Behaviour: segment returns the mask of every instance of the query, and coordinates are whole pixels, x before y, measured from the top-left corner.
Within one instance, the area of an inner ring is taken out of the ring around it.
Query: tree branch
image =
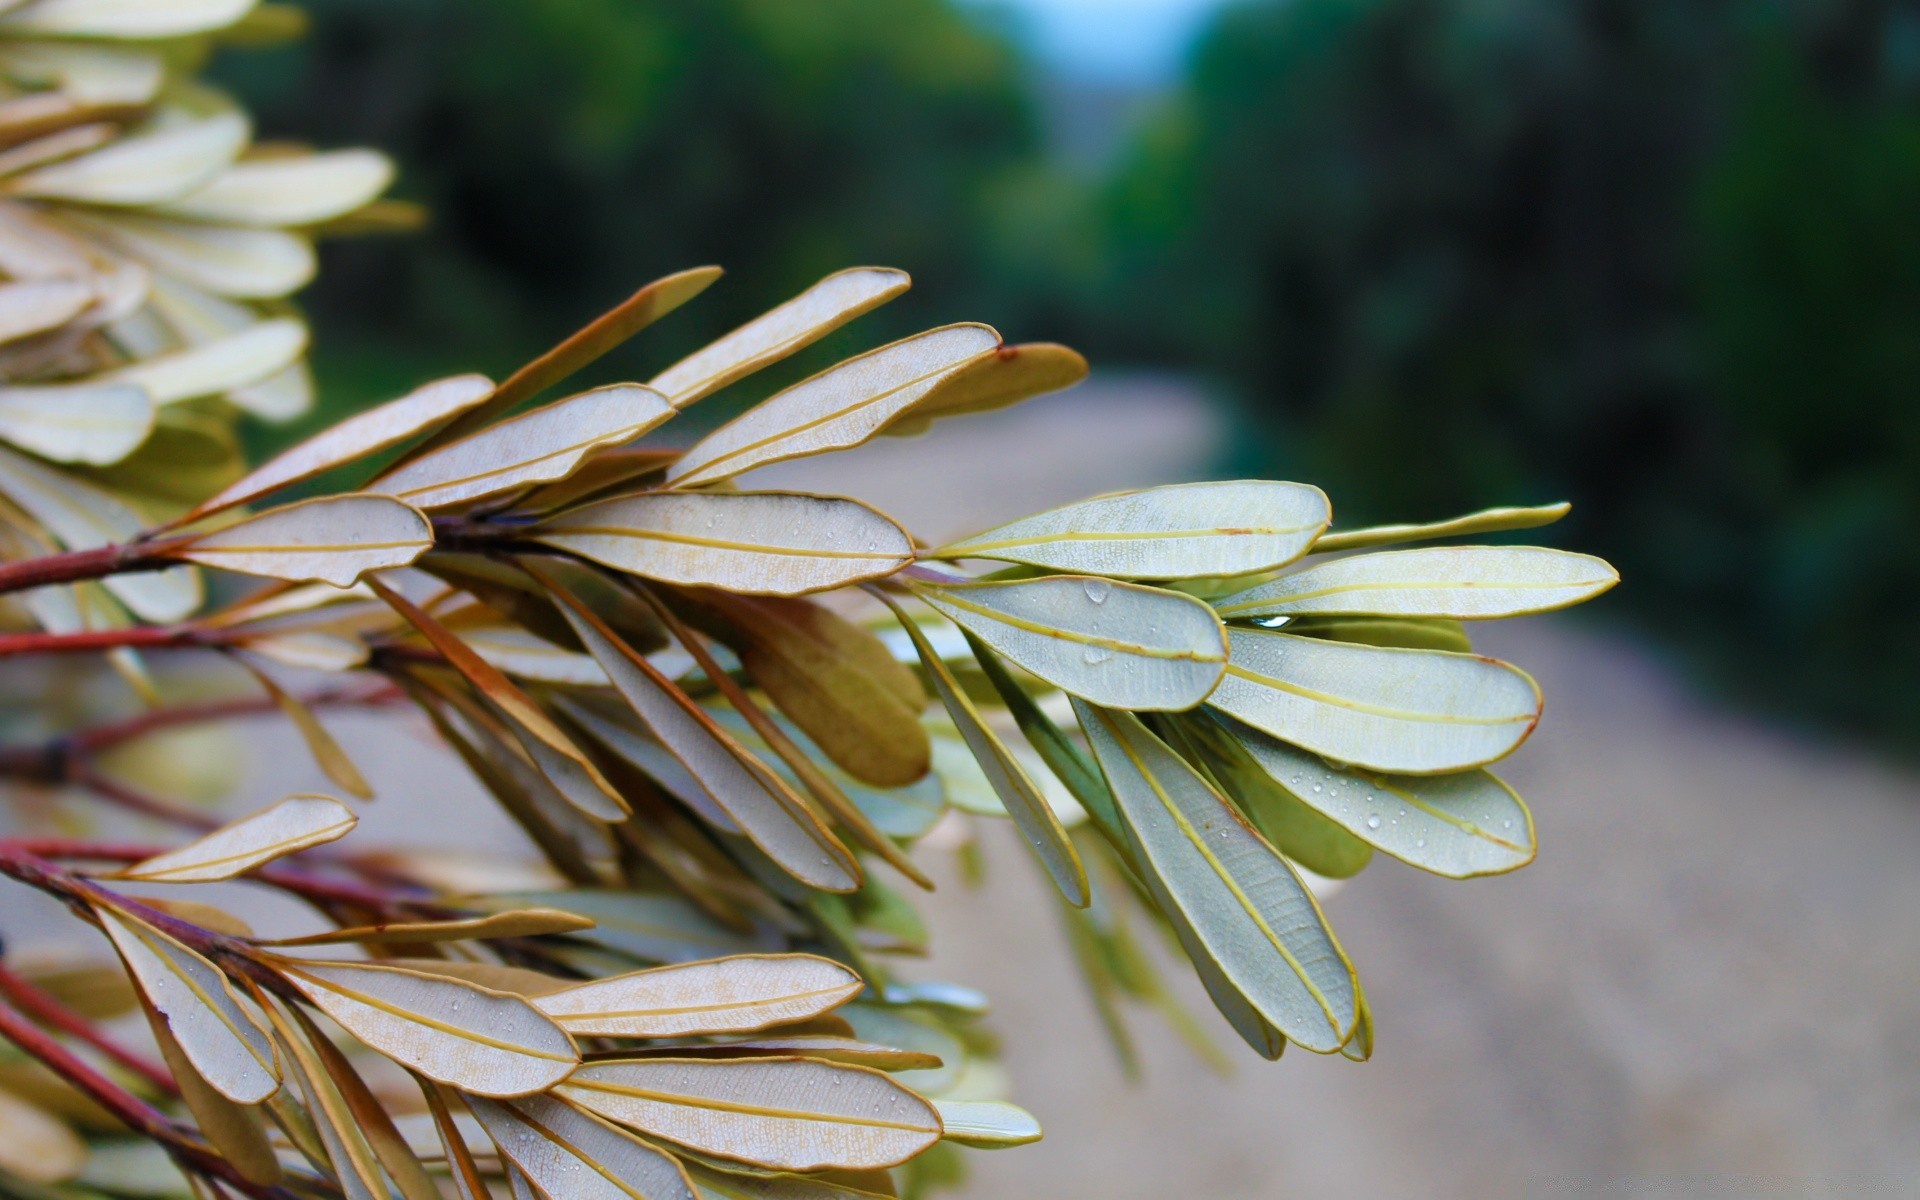
[[[55,997],[4,965],[0,963],[0,994],[36,1021],[83,1041],[124,1068],[140,1076],[167,1095],[178,1095],[178,1086],[165,1069],[113,1041],[86,1019],[73,1011]]]

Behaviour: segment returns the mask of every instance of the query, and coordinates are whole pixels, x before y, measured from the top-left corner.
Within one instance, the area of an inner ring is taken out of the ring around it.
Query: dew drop
[[[1370,814],[1366,819],[1367,828],[1376,830],[1380,828],[1381,824],[1381,820],[1378,814]]]
[[[1103,579],[1086,579],[1083,584],[1083,589],[1088,599],[1095,604],[1100,604],[1104,603],[1111,591],[1111,583]]]
[[[1098,665],[1108,660],[1111,656],[1111,651],[1103,647],[1088,645],[1083,652],[1083,660],[1090,665]]]
[[[1416,848],[1424,848],[1426,844],[1426,839],[1422,838],[1418,838],[1416,841]]]
[[[1319,783],[1315,783],[1312,787],[1312,791],[1316,793],[1320,793],[1324,790],[1323,785]]]
[[[1511,819],[1504,819],[1502,823],[1503,829],[1511,829],[1513,823]]]

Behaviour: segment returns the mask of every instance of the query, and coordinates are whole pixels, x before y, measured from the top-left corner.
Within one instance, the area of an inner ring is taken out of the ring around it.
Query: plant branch
[[[166,553],[191,539],[170,539],[166,541],[116,544],[91,549],[71,551],[0,563],[0,594],[54,584],[73,583],[132,573],[160,570],[178,564]]]
[[[58,632],[37,631],[0,634],[0,657],[35,654],[91,653],[120,648],[155,649],[220,645],[229,640],[222,631],[202,629],[191,625],[135,626],[125,628]]]
[[[178,1086],[165,1069],[113,1041],[88,1020],[72,1010],[55,997],[4,965],[0,963],[0,994],[28,1016],[42,1024],[81,1040],[124,1068],[141,1077],[167,1095],[178,1095]]]

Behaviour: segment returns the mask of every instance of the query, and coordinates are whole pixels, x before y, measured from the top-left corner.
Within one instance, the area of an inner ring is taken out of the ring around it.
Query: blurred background
[[[1575,513],[1544,540],[1609,556],[1628,581],[1588,614],[1486,639],[1539,674],[1551,700],[1546,729],[1512,772],[1540,817],[1542,860],[1519,877],[1455,887],[1379,866],[1332,903],[1382,1019],[1377,1062],[1244,1062],[1228,1084],[1149,1028],[1145,1085],[1124,1086],[1050,932],[1021,917],[1021,864],[1000,854],[1006,885],[942,896],[943,969],[994,992],[1008,1029],[1018,1092],[1049,1122],[1049,1142],[983,1166],[973,1196],[1536,1195],[1540,1184],[1658,1194],[1920,1194],[1920,930],[1920,802],[1910,770],[1920,726],[1920,403],[1920,7],[1884,0],[306,0],[315,27],[302,44],[228,56],[219,74],[255,108],[265,135],[385,148],[404,164],[400,192],[432,213],[421,234],[336,244],[312,294],[326,420],[440,372],[510,369],[651,277],[701,262],[728,265],[730,278],[609,365],[610,376],[639,376],[832,270],[860,262],[907,268],[917,288],[797,365],[949,320],[987,320],[1013,340],[1064,340],[1090,353],[1096,380],[1025,426],[990,418],[939,462],[890,447],[822,463],[835,489],[929,511],[924,526],[1031,511],[977,477],[1018,441],[1034,498],[1052,504],[1106,486],[1235,473],[1312,480],[1330,490],[1341,523],[1438,519],[1489,504],[1573,500]]]

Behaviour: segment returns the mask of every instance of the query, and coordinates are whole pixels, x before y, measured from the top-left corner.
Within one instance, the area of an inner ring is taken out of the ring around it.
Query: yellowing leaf
[[[894,1166],[921,1152],[941,1136],[940,1118],[929,1103],[883,1074],[862,1068],[791,1058],[721,1060],[657,1058],[586,1063],[555,1091],[562,1097],[631,1128],[705,1152],[786,1170],[863,1169]]]
[[[996,652],[1065,691],[1106,706],[1138,710],[1184,710],[1202,702],[1222,678],[1227,650],[1219,620],[1203,602],[1177,592],[1094,577],[1053,576],[1026,580],[948,585],[914,585],[916,595]]]
[[[87,1158],[87,1146],[64,1122],[6,1090],[0,1088],[0,1170],[32,1184],[49,1185],[69,1180],[79,1173]]]
[[[92,381],[75,384],[0,386],[0,438],[54,461],[105,465],[121,460],[144,441],[154,425],[154,404],[143,388],[131,384]]]
[[[203,224],[150,216],[100,211],[83,216],[69,211],[63,219],[125,255],[215,295],[240,299],[272,299],[287,296],[311,281],[317,266],[314,249],[308,237],[282,230]]]
[[[1468,654],[1359,645],[1235,627],[1229,631],[1231,654],[1226,676],[1208,699],[1211,705],[1266,733],[1332,759],[1382,771],[1424,775],[1486,764],[1514,750],[1531,732],[1541,713],[1541,693],[1529,676],[1502,662]]]
[[[534,528],[534,539],[625,572],[672,583],[702,585],[753,594],[797,595],[891,574],[913,561],[913,547],[908,534],[884,515],[852,499],[777,492],[704,493],[642,494],[592,503],[561,514]]]
[[[432,1079],[481,1096],[513,1096],[542,1091],[566,1076],[578,1062],[578,1054],[565,1032],[520,997],[492,992],[461,981],[387,967],[278,959],[275,969],[332,1019],[369,1046]]]
[[[237,162],[195,190],[159,207],[163,212],[193,220],[268,227],[310,225],[342,216],[375,199],[391,182],[395,168],[386,156],[363,148],[322,153],[265,157]]]
[[[345,928],[264,943],[284,947],[341,944],[381,945],[434,943],[449,941],[528,937],[577,932],[595,927],[592,919],[554,909],[511,910],[471,919],[424,922],[402,922]],[[469,980],[488,987],[484,980]]]
[[[494,391],[491,381],[480,375],[461,375],[430,383],[396,399],[346,419],[279,454],[189,512],[181,521],[193,520],[257,498],[272,491],[365,456],[413,436],[452,416],[484,401]]]
[[[941,1119],[946,1140],[977,1149],[999,1149],[1030,1144],[1041,1140],[1043,1133],[1039,1122],[1025,1110],[1009,1102],[988,1100],[933,1100],[933,1104]]]
[[[745,1032],[806,1020],[839,1006],[860,993],[864,986],[859,976],[841,964],[816,956],[795,954],[739,956],[652,969],[575,986],[537,998],[534,1005],[574,1035],[658,1038]]]
[[[1580,603],[1614,586],[1620,576],[1607,562],[1591,556],[1537,547],[1468,546],[1391,551],[1340,558],[1295,572],[1215,602],[1216,611],[1229,620],[1317,614],[1374,614],[1391,616],[1466,619],[1495,618],[1548,611]]]
[[[508,1104],[469,1098],[469,1108],[501,1151],[550,1200],[696,1200],[694,1190],[677,1160],[642,1140],[568,1104],[540,1095]]]
[[[61,36],[139,39],[163,38],[218,30],[239,20],[258,0],[40,0],[0,18],[0,32]]]
[[[113,877],[159,883],[211,882],[236,877],[278,858],[339,839],[356,826],[358,817],[338,801],[320,795],[294,795],[239,821],[228,824],[187,845],[127,867]]]
[[[1416,867],[1456,879],[1513,871],[1533,861],[1536,849],[1532,818],[1516,793],[1490,772],[1478,770],[1430,776],[1390,776],[1332,766],[1319,758],[1245,727],[1235,731],[1241,743],[1276,783],[1365,842]]]
[[[1075,699],[1075,709],[1114,796],[1134,856],[1181,915],[1219,976],[1263,1019],[1306,1048],[1322,1052],[1336,1051],[1349,1037],[1358,1015],[1353,971],[1324,922],[1316,902],[1290,866],[1197,773],[1131,715],[1092,707]]]
[[[685,358],[650,381],[650,386],[669,398],[675,408],[682,408],[765,366],[782,359],[905,291],[911,283],[904,272],[882,268],[856,268],[829,275],[807,290]]]
[[[305,324],[293,318],[277,318],[253,323],[233,332],[183,349],[146,358],[102,377],[110,381],[136,385],[144,390],[155,404],[165,405],[192,398],[225,392],[263,379],[287,368],[306,350],[308,335]]]
[[[914,621],[889,597],[882,595],[908,635],[953,722],[988,782],[1070,906],[1085,907],[1091,899],[1085,870],[1058,816],[1007,746],[984,722],[974,705]]]
[[[1317,540],[1312,550],[1317,553],[1350,550],[1385,544],[1535,528],[1557,522],[1570,511],[1571,504],[1563,503],[1534,507],[1495,507],[1446,521],[1423,525],[1401,524],[1326,533]]]
[[[634,385],[615,385],[574,395],[495,425],[407,462],[370,483],[366,490],[390,494],[418,507],[431,508],[462,503],[522,486],[565,477],[592,449],[630,440],[666,419],[673,411],[656,391]]]
[[[296,581],[315,580],[341,587],[352,585],[365,573],[407,565],[433,546],[433,529],[418,510],[386,496],[348,494],[300,501],[238,522],[168,551],[174,557],[235,572]]]
[[[941,548],[933,557],[999,559],[1069,572],[1143,579],[1181,579],[1250,573],[1279,567],[1305,554],[1330,521],[1331,510],[1323,492],[1311,486],[1270,480],[1175,485],[1099,497],[1021,519]]]
[[[235,111],[193,120],[163,122],[84,155],[47,166],[7,181],[6,190],[18,196],[102,205],[146,205],[183,195],[213,177],[236,158],[250,134],[246,119]],[[50,5],[43,0],[23,12],[0,17],[0,31],[39,9],[61,6],[59,0]]]
[[[1058,344],[1042,343],[1002,346],[993,356],[976,360],[945,377],[901,418],[882,431],[891,436],[923,433],[935,420],[1007,407],[1035,396],[1067,388],[1081,382],[1088,374],[1087,362],[1079,353]]]
[[[149,1004],[165,1017],[184,1054],[210,1085],[227,1098],[241,1104],[258,1104],[281,1086],[278,1065],[270,1037],[242,1007],[221,971],[201,955],[151,926],[113,908],[98,905],[93,909]]]
[[[773,396],[702,439],[668,471],[668,484],[682,488],[709,484],[773,462],[856,446],[868,440],[963,366],[998,349],[1000,335],[985,325],[963,324],[933,330],[844,361]]]

